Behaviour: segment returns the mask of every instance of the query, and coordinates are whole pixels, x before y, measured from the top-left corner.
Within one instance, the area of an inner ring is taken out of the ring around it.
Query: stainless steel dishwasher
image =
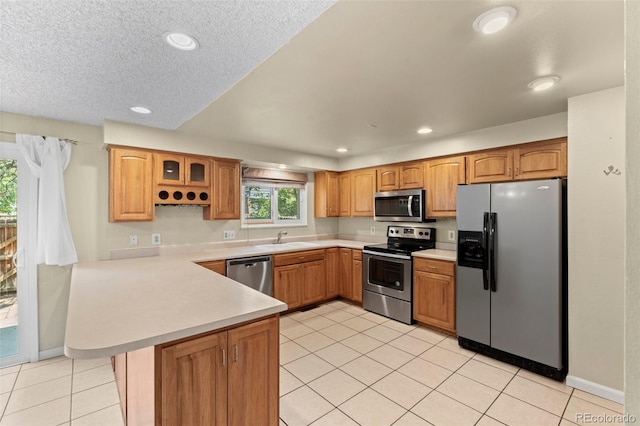
[[[227,278],[228,277],[245,285],[270,296],[273,296],[272,281],[272,259],[270,254],[265,256],[260,256],[231,259],[226,261]]]

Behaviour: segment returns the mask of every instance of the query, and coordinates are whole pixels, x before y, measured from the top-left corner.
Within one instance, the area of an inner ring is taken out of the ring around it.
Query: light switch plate
[[[370,231],[371,235],[375,235],[376,231],[375,227],[373,225],[370,229]]]
[[[133,246],[138,244],[138,238],[137,234],[130,234],[129,238],[130,238],[129,243],[132,247]]]
[[[234,239],[235,237],[235,231],[231,230],[226,230],[228,231],[223,231],[223,238],[226,240],[230,239]]]

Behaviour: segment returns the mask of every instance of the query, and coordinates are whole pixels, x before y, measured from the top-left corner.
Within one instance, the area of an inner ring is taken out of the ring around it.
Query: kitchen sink
[[[254,246],[255,248],[260,250],[275,251],[304,248],[318,248],[317,244],[306,242],[285,242],[277,244],[266,244]]]

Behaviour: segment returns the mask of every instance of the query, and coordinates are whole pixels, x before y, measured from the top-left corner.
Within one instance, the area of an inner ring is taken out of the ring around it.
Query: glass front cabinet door
[[[156,177],[157,184],[176,185],[184,185],[185,181],[185,160],[184,156],[169,154],[156,154],[156,168],[157,172]]]
[[[208,158],[198,157],[185,157],[186,184],[192,186],[199,186],[208,187],[210,184],[210,161]]]

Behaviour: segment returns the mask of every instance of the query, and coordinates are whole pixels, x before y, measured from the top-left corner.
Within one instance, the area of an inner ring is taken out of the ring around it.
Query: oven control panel
[[[388,237],[399,238],[415,239],[420,240],[435,240],[435,228],[412,227],[398,226],[388,226],[387,235]]]

